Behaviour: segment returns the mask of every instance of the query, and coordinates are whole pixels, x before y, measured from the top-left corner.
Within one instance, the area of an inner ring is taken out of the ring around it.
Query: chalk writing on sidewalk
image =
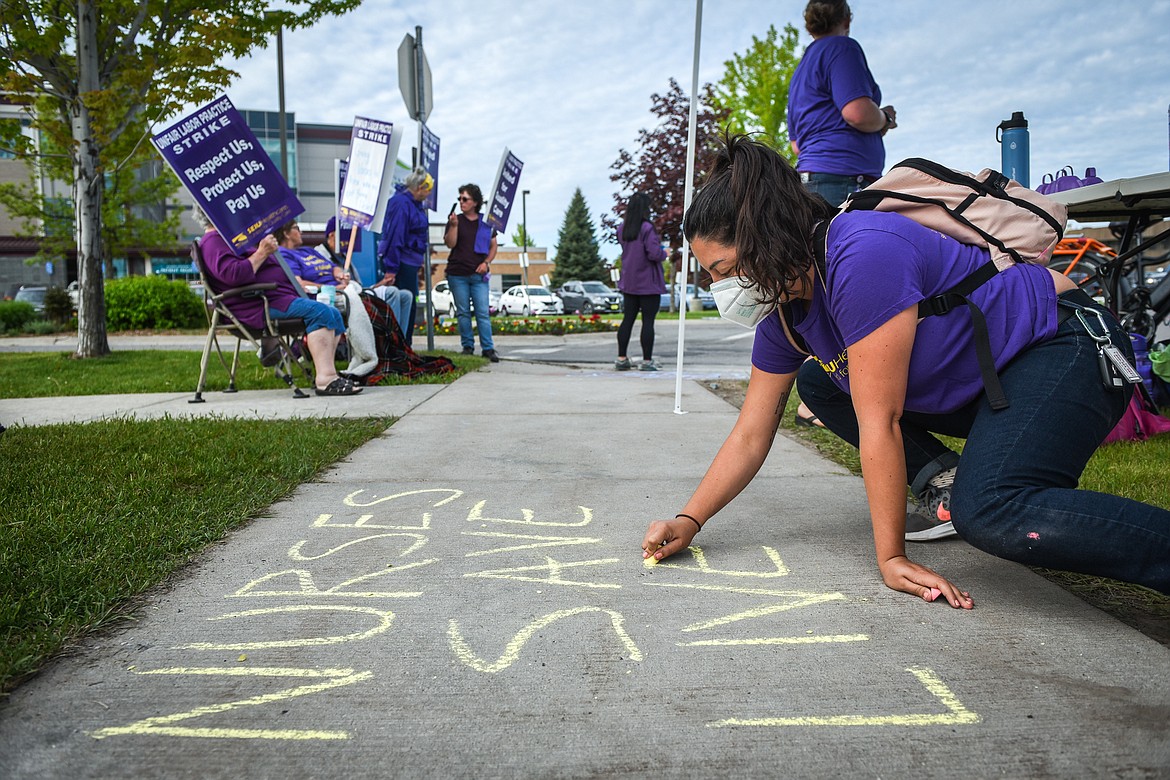
[[[981,716],[966,709],[934,671],[923,667],[910,667],[905,670],[915,676],[922,684],[946,709],[945,713],[929,714],[851,715],[760,718],[756,719],[728,719],[708,723],[712,727],[748,726],[777,727],[806,726],[904,726],[917,727],[937,725],[967,725],[981,722]]]
[[[828,653],[837,645],[872,641],[865,632],[801,633],[776,627],[793,624],[781,616],[800,610],[822,611],[859,603],[840,592],[800,588],[799,567],[786,564],[776,547],[751,546],[756,562],[744,566],[745,548],[723,548],[716,557],[697,545],[645,573],[635,547],[628,555],[615,555],[594,510],[584,506],[552,511],[506,506],[500,501],[478,500],[453,487],[378,492],[355,490],[339,498],[337,509],[309,516],[300,527],[306,538],[278,541],[284,561],[236,581],[220,598],[265,605],[207,617],[211,637],[171,646],[183,658],[162,669],[132,672],[139,680],[162,675],[245,680],[256,687],[253,695],[207,691],[211,704],[92,731],[94,738],[145,735],[197,738],[336,740],[353,736],[340,729],[241,727],[211,723],[212,716],[243,708],[257,721],[278,717],[278,708],[265,706],[296,697],[345,696],[344,688],[376,679],[377,670],[355,670],[339,660],[356,644],[397,636],[403,619],[418,636],[424,614],[435,613],[434,642],[467,674],[490,675],[520,686],[530,683],[522,657],[543,658],[557,638],[584,652],[583,637],[608,664],[644,664],[649,646],[674,665],[719,648],[737,647],[748,653],[785,645],[799,652]],[[871,725],[950,726],[981,722],[931,669],[907,668],[942,708],[940,712],[918,712],[922,705],[911,700],[904,713],[855,715],[783,713],[737,717],[744,702],[727,701],[728,716],[703,724],[713,728]],[[442,587],[453,587],[452,573],[461,581],[492,581],[522,597],[536,593],[557,603],[531,614],[490,612],[463,597],[442,598]],[[632,628],[623,610],[643,612],[653,588],[692,593],[676,625]],[[199,654],[231,651],[296,659],[291,664],[229,667],[191,663]],[[271,680],[299,679],[297,687],[271,691]],[[394,659],[395,655],[362,649],[361,657]],[[403,618],[387,608],[391,601],[404,599]],[[632,547],[630,540],[622,539],[618,549]],[[314,653],[321,664],[307,663]]]

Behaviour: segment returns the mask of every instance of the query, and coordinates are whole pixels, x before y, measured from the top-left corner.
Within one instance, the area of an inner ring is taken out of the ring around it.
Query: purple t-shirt
[[[272,282],[277,283],[277,288],[267,293],[270,306],[284,312],[300,296],[274,256],[268,256],[255,272],[247,259],[236,254],[217,231],[209,231],[200,240],[200,247],[209,283],[213,291],[217,294],[225,290],[253,284]],[[264,327],[263,300],[258,297],[235,297],[226,301],[229,308],[241,322],[250,327],[260,329]]]
[[[282,247],[279,251],[293,274],[310,284],[321,285],[336,285],[337,281],[333,273],[334,264],[313,249],[304,247],[289,249]]]
[[[848,348],[902,311],[929,297],[946,291],[989,260],[988,251],[959,242],[897,214],[865,211],[841,214],[829,227],[824,286],[818,278],[811,301],[796,301],[792,308],[795,327],[836,385],[849,393]],[[905,409],[929,414],[955,411],[979,396],[984,390],[976,355],[973,326],[967,306],[960,306],[945,315],[926,317],[919,322],[911,356]],[[1033,344],[1052,338],[1056,328],[1056,291],[1049,271],[1040,265],[1015,265],[995,275],[969,296],[984,313],[989,329],[991,349],[997,371]],[[752,358],[753,366],[773,374],[797,371],[805,357],[786,338],[776,311],[757,326]]]
[[[868,97],[881,106],[881,91],[870,72],[864,53],[856,41],[846,36],[827,36],[815,40],[809,45],[794,72],[790,83],[788,105],[788,133],[799,149],[798,171],[880,177],[884,168],[885,152],[881,133],[863,133],[849,126],[842,117],[841,110],[850,102],[861,97]]]
[[[618,287],[621,292],[633,295],[652,295],[666,292],[662,262],[666,259],[666,254],[661,245],[659,237],[650,222],[646,221],[642,224],[637,240],[626,242],[622,237],[622,228],[618,232],[618,240],[622,247],[621,266],[621,274]]]

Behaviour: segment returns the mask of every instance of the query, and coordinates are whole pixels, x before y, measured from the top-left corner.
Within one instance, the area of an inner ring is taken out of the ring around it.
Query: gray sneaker
[[[956,469],[951,468],[941,472],[929,480],[925,489],[919,497],[919,508],[907,515],[905,539],[909,541],[930,541],[956,535],[951,519],[950,509],[951,491]]]
[[[624,358],[620,358],[615,361],[615,369],[618,371],[627,371],[631,369],[632,363],[628,357]]]
[[[638,367],[640,371],[659,371],[659,364],[652,360],[644,360]]]

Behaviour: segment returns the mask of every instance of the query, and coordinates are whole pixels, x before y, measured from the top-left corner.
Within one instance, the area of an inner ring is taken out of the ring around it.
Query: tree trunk
[[[96,10],[91,2],[80,0],[77,4],[77,38],[78,94],[72,110],[75,223],[80,294],[78,313],[78,343],[76,357],[84,358],[105,356],[111,352],[107,338],[101,244],[101,202],[103,186],[99,162],[99,150],[92,137],[89,113],[84,101],[85,97],[99,88]]]

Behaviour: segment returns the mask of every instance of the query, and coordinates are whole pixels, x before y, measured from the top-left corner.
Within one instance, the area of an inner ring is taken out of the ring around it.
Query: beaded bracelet
[[[693,517],[684,513],[680,513],[675,516],[676,519],[680,517],[686,518],[692,521],[696,525],[697,529],[696,533],[702,530],[702,525]]]

